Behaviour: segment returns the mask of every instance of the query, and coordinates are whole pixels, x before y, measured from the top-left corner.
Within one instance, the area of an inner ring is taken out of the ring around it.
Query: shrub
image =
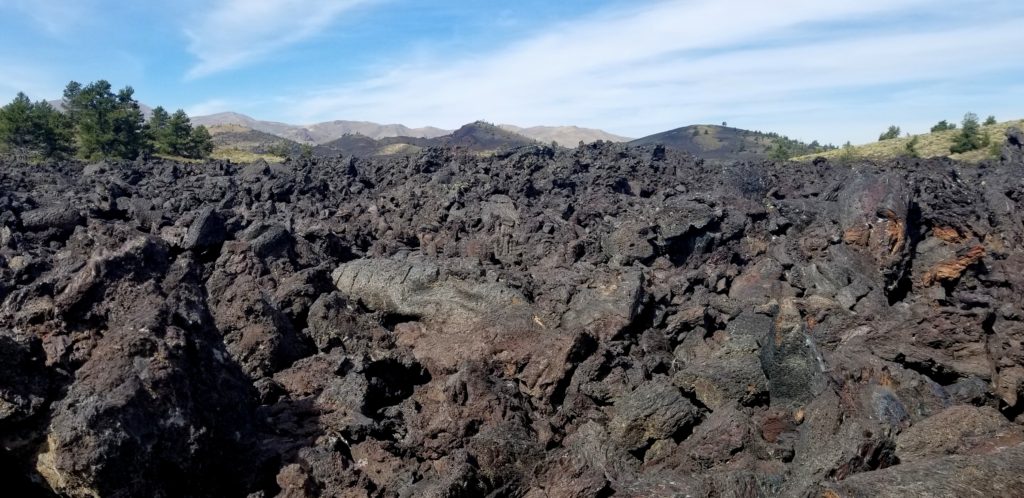
[[[919,136],[914,136],[905,144],[905,149],[908,156],[917,158],[921,156],[917,148],[919,141]]]
[[[994,115],[989,115],[986,119],[983,124],[986,126],[989,126],[997,124],[997,121]]]
[[[791,156],[790,151],[785,139],[781,138],[776,138],[769,152],[769,158],[775,161],[782,162],[789,160]]]
[[[931,128],[930,132],[938,132],[942,131],[953,130],[958,126],[954,123],[949,123],[945,120],[942,120]]]
[[[879,141],[890,140],[894,139],[899,138],[901,132],[900,127],[893,125],[888,128],[888,130],[880,135]]]
[[[841,151],[838,157],[840,163],[845,164],[851,163],[857,158],[855,149],[851,142],[847,141],[841,148]]]

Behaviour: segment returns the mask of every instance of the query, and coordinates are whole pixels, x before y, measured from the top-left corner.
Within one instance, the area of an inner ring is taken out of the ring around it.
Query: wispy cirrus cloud
[[[740,116],[756,124],[785,123],[788,130],[812,132],[828,121],[840,124],[832,130],[836,139],[850,131],[841,124],[845,114],[852,118],[867,107],[856,98],[872,93],[876,120],[886,120],[879,107],[894,104],[882,87],[918,84],[935,92],[935,81],[973,83],[989,71],[1024,70],[1024,64],[1014,52],[1024,41],[1024,11],[1011,2],[998,0],[981,5],[963,0],[866,0],[851,2],[732,0],[685,0],[649,2],[564,23],[490,53],[474,54],[455,59],[412,62],[356,82],[295,97],[292,118],[305,122],[340,117],[452,127],[478,118],[523,124],[577,124],[607,128],[622,134],[637,136],[684,124]],[[921,9],[942,13],[920,22]]]
[[[79,27],[91,21],[95,4],[95,0],[85,0],[70,2],[58,0],[0,0],[0,15],[5,10],[11,13],[15,13],[29,20],[35,25],[40,27],[50,35],[58,37],[66,35],[71,28]]]
[[[189,42],[188,50],[199,60],[185,75],[189,80],[240,67],[258,60],[284,48],[314,36],[331,25],[343,13],[378,0],[217,0],[212,7],[205,10],[184,30]]]

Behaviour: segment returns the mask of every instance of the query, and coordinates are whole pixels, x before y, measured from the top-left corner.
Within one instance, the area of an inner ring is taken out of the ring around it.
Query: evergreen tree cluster
[[[179,109],[171,115],[162,107],[154,108],[148,124],[150,137],[157,153],[179,156],[189,158],[204,158],[209,156],[213,150],[212,137],[204,126],[193,127],[188,116],[184,111]]]
[[[41,157],[58,157],[74,153],[85,159],[111,158],[132,159],[148,156],[154,152],[191,158],[204,158],[209,156],[213,149],[212,137],[204,126],[193,127],[187,114],[180,109],[171,116],[162,108],[155,109],[148,123],[130,85],[114,93],[110,82],[101,80],[85,85],[72,81],[65,87],[62,102],[64,113],[44,101],[33,102],[21,92],[10,104],[0,108],[0,148],[22,150]]]
[[[33,102],[23,93],[19,93],[11,103],[0,109],[0,148],[22,150],[34,154],[48,157],[70,153],[72,149],[73,126],[70,120],[46,101]]]

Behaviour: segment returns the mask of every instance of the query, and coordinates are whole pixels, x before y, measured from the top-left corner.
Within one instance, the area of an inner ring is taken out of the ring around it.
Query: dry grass
[[[166,154],[154,154],[154,157],[177,162],[181,163],[196,164],[204,162],[202,159],[195,159],[172,155]]]
[[[286,158],[270,154],[259,154],[233,148],[224,148],[222,149],[216,149],[211,156],[211,159],[220,160],[227,160],[236,163],[251,163],[261,159],[270,162],[283,162]]]
[[[230,133],[243,133],[251,131],[251,129],[240,125],[232,124],[225,124],[223,125],[215,125],[207,127],[208,131],[210,132],[211,136],[215,136]]]
[[[414,145],[408,144],[397,143],[384,146],[378,151],[377,151],[375,155],[388,155],[411,154],[415,154],[422,150],[422,148]]]
[[[916,136],[917,142],[915,149],[919,157],[925,158],[938,157],[950,157],[954,159],[969,162],[979,162],[992,157],[993,148],[989,147],[961,154],[951,154],[949,149],[953,144],[954,138],[961,130],[956,129],[888,140],[856,146],[849,151],[841,149],[794,158],[795,161],[810,161],[819,156],[831,159],[850,158],[877,160],[884,160],[908,155],[907,144]],[[1005,133],[1007,129],[1013,126],[1024,128],[1024,120],[1015,120],[981,127],[982,134],[988,134],[992,143],[1001,144],[1005,139]]]

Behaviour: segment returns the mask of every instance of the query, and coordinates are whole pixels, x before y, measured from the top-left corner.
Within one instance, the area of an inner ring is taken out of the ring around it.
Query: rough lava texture
[[[977,165],[918,159],[881,164],[711,164],[657,146],[591,145],[570,151],[531,146],[485,158],[440,147],[404,158],[331,158],[272,165],[137,163],[0,163],[0,474],[11,496],[122,497],[610,497],[683,496],[701,497],[1020,496],[1024,494],[1024,155],[1021,132],[1011,130],[1000,161]]]

